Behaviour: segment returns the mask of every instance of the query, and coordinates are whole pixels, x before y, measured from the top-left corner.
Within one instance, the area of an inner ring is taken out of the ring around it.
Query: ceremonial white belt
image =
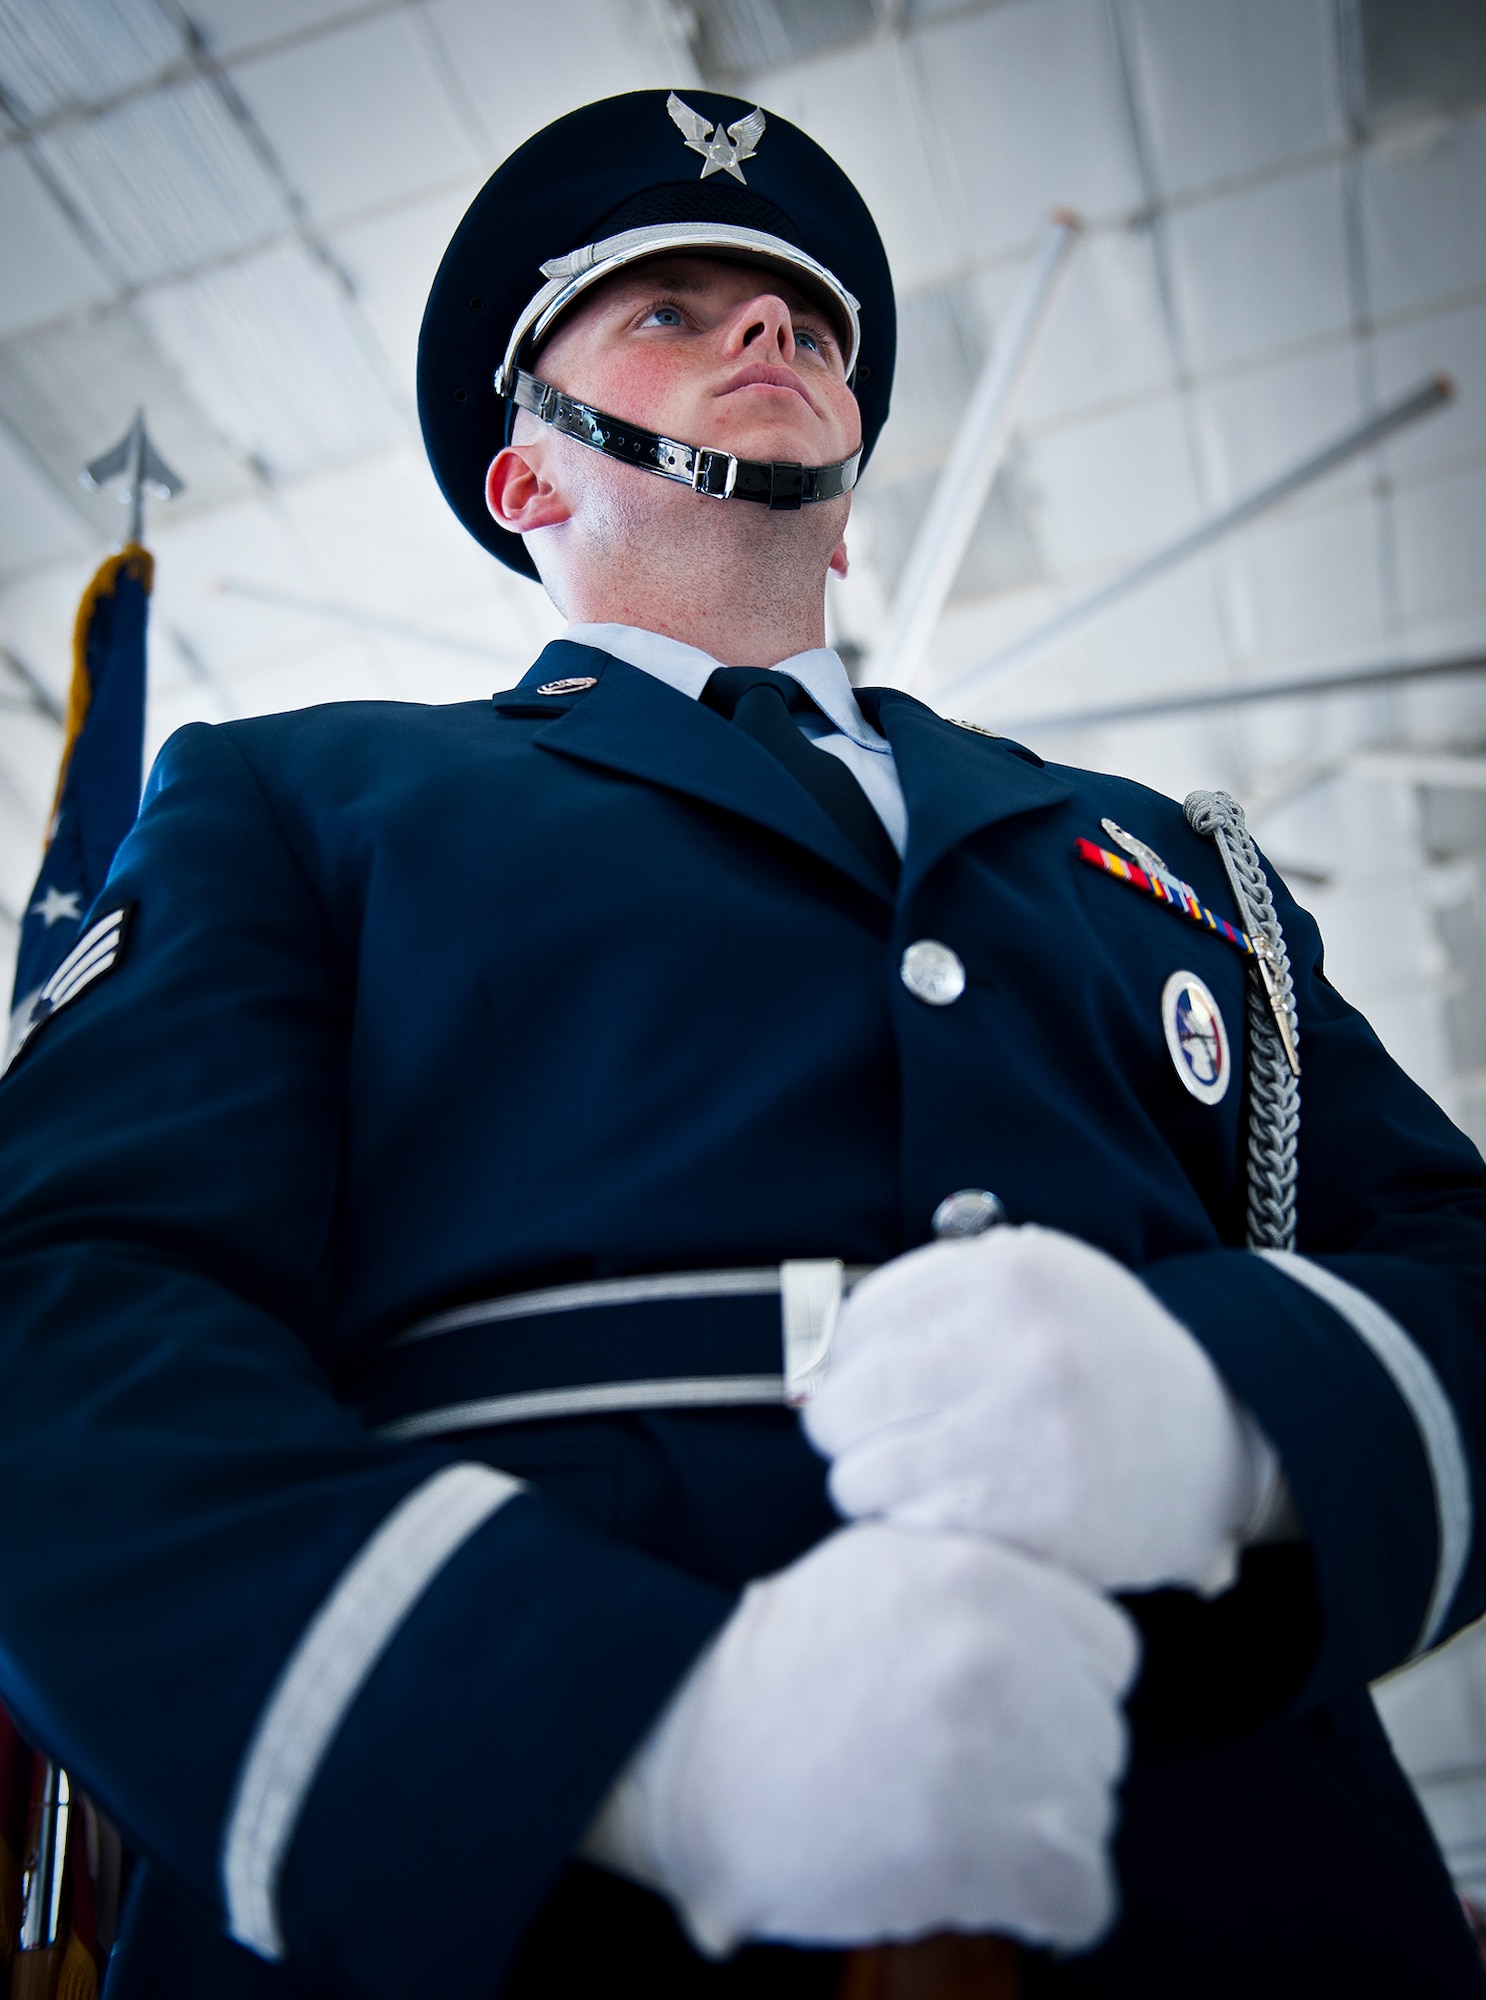
[[[635,1411],[801,1404],[823,1379],[842,1298],[871,1266],[847,1266],[839,1259],[800,1259],[769,1267],[655,1274],[580,1282],[484,1299],[419,1320],[376,1352],[348,1385],[346,1395],[380,1436],[415,1438],[516,1423]]]

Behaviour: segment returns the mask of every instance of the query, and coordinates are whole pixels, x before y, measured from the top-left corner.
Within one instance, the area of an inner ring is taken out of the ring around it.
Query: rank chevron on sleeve
[[[133,904],[124,904],[104,914],[83,934],[38,991],[10,1057],[12,1063],[29,1040],[48,1019],[116,966],[121,957]]]
[[[1149,873],[1134,862],[1083,837],[1078,837],[1074,849],[1082,861],[1161,903],[1196,924],[1218,935],[1243,956],[1253,956],[1253,945],[1248,935],[1206,908],[1190,885],[1172,876]]]

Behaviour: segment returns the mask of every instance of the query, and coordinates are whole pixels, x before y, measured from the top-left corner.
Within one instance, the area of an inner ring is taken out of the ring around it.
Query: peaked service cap
[[[567,306],[620,264],[662,254],[711,254],[780,270],[845,324],[858,323],[852,379],[862,418],[864,466],[888,414],[895,355],[895,310],[888,262],[870,212],[850,180],[822,148],[789,121],[769,113],[753,154],[738,158],[743,182],[698,156],[668,109],[669,92],[650,89],[600,100],[565,115],[524,143],[489,178],[460,223],[437,272],[425,312],[418,349],[418,405],[425,445],[439,485],[454,512],[481,545],[524,576],[537,573],[520,537],[498,526],[485,507],[484,486],[488,464],[507,440],[514,407],[495,385],[507,357],[521,364]],[[750,101],[689,89],[683,105],[715,128],[716,138],[757,109]]]

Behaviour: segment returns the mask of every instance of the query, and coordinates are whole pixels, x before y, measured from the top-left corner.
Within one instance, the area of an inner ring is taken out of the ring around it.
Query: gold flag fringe
[[[71,676],[65,722],[64,741],[55,796],[48,824],[47,841],[54,837],[56,820],[73,750],[84,725],[93,693],[86,660],[87,640],[99,599],[114,595],[120,575],[126,572],[141,583],[147,595],[152,590],[154,562],[150,552],[137,543],[130,543],[103,562],[87,586],[80,601],[74,625]]]

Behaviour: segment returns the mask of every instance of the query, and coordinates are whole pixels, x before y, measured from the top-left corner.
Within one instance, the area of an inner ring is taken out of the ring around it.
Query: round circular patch
[[[1218,1003],[1204,982],[1190,971],[1176,971],[1166,980],[1161,1001],[1162,1020],[1168,1048],[1178,1075],[1185,1088],[1203,1104],[1215,1105],[1224,1097],[1230,1083],[1231,1063],[1228,1036]]]

